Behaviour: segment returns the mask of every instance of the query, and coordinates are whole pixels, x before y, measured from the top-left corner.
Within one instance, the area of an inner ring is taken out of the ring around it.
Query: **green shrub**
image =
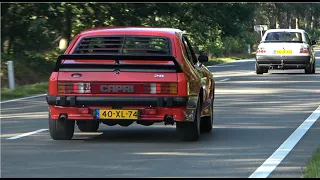
[[[27,52],[24,54],[9,55],[1,53],[1,57],[2,61],[1,62],[1,88],[8,87],[7,66],[6,62],[12,59],[14,66],[15,85],[21,85],[37,83],[48,81],[48,79],[53,68],[57,57],[57,51],[51,51],[53,52],[43,53]]]
[[[315,29],[313,30],[309,30],[307,31],[310,36],[310,39],[320,41],[320,29]]]
[[[250,45],[252,50],[252,48],[255,42],[255,38],[254,33],[248,32],[243,32],[245,33],[241,33],[239,36],[233,37],[229,36],[221,38],[220,34],[214,38],[211,38],[212,42],[207,43],[207,48],[208,54],[212,54],[215,57],[221,57],[228,56],[236,54],[246,54],[248,51],[248,44]]]

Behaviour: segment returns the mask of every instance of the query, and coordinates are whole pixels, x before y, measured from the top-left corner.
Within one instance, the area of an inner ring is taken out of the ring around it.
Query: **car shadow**
[[[181,141],[175,128],[175,126],[171,126],[167,127],[165,126],[149,127],[127,127],[117,128],[113,129],[113,127],[107,127],[97,132],[101,132],[103,134],[98,135],[88,138],[83,138],[83,136],[74,136],[73,140],[82,140],[86,142],[110,142],[114,143],[117,142],[121,143],[125,142],[136,143],[190,143],[190,141]],[[201,134],[199,140],[193,143],[203,142],[201,141],[207,141],[212,134],[212,133],[205,133]]]

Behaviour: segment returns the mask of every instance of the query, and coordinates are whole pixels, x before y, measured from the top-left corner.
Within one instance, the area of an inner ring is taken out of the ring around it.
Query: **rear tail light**
[[[266,53],[266,50],[263,48],[258,48],[257,52],[255,53]]]
[[[157,94],[177,94],[177,83],[152,83],[148,84],[144,84],[144,93]]]
[[[81,93],[79,94],[91,93],[91,87],[90,83],[67,83],[59,82],[58,85],[58,93]]]
[[[309,53],[309,50],[306,48],[300,48],[300,53]]]

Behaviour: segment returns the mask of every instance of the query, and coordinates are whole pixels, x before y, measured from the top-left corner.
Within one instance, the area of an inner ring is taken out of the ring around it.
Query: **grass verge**
[[[320,149],[319,147],[313,156],[311,160],[308,164],[306,168],[305,172],[304,172],[302,177],[305,178],[320,178]]]
[[[237,55],[225,57],[216,58],[212,59],[209,59],[209,61],[203,64],[206,66],[210,66],[218,64],[223,63],[231,62],[236,60],[247,59],[254,58],[255,56],[256,55],[252,53],[252,54],[248,55],[250,54],[242,55]]]
[[[17,98],[26,97],[24,96],[29,96],[37,94],[42,94],[47,93],[48,87],[48,83],[46,82],[42,82],[44,83],[39,83],[28,85],[18,86],[13,90],[11,91],[10,89],[6,88],[1,88],[1,101]]]
[[[313,45],[313,48],[316,50],[320,50],[320,44],[315,44],[317,45]]]

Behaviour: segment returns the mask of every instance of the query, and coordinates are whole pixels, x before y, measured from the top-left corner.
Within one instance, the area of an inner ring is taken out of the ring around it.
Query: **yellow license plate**
[[[276,50],[276,54],[292,54],[292,50]]]
[[[99,109],[101,110],[96,110],[96,118],[99,119],[131,119],[133,120],[138,119],[139,114],[138,110],[125,110],[115,109],[109,110]]]

